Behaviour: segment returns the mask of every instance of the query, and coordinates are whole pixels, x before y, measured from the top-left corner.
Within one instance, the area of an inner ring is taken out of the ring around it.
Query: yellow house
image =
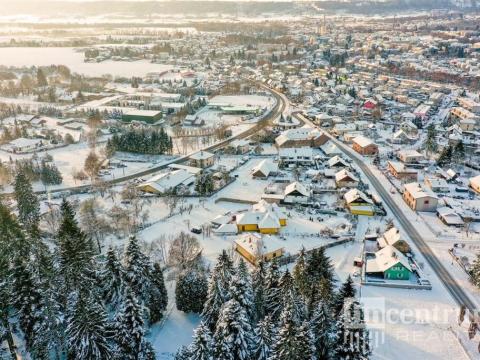
[[[280,223],[281,226],[283,227],[287,225],[287,217],[286,213],[285,208],[279,206],[275,203],[269,203],[263,199],[258,202],[258,203],[253,205],[251,209],[255,212],[265,213],[270,212],[274,214],[278,219]]]
[[[351,214],[356,215],[374,216],[375,214],[373,203],[364,193],[357,189],[352,189],[346,193],[345,192],[344,198],[346,205],[350,210]]]
[[[235,239],[234,247],[237,252],[249,262],[254,265],[257,265],[260,260],[267,262],[282,256],[284,253],[284,248],[279,240],[275,236],[267,235],[261,235],[256,233],[242,234],[236,241]]]
[[[250,211],[237,215],[236,221],[238,230],[239,232],[252,231],[257,231],[261,233],[268,234],[274,234],[278,233],[281,227],[279,219],[271,212],[265,213]]]

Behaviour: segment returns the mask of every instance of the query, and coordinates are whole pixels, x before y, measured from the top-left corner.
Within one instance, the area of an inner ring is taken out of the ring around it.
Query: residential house
[[[319,147],[324,144],[329,140],[328,136],[324,133],[316,129],[310,128],[296,128],[285,131],[275,139],[275,143],[278,148],[288,148],[311,147]]]
[[[341,170],[335,174],[335,181],[337,188],[353,188],[357,187],[359,183],[359,179],[349,171],[346,169],[342,169],[344,170]]]
[[[418,163],[426,159],[425,158],[425,157],[417,151],[416,150],[412,150],[406,149],[408,150],[402,150],[397,153],[397,156],[400,161],[406,164],[411,164]]]
[[[257,165],[251,170],[252,177],[257,178],[265,179],[269,177],[278,173],[278,164],[274,163],[271,159],[264,159]]]
[[[480,175],[478,175],[469,179],[469,186],[476,192],[480,194]]]
[[[352,215],[360,215],[373,216],[375,215],[375,211],[372,200],[368,198],[366,194],[361,191],[357,189],[352,189],[345,193],[344,196],[345,203]]]
[[[392,246],[404,254],[410,252],[410,247],[408,243],[402,236],[399,229],[393,227],[388,230],[380,237],[376,240],[380,249],[382,249],[388,246]]]
[[[353,145],[352,146],[353,149],[358,153],[365,156],[376,155],[378,152],[378,146],[369,139],[363,136],[358,136],[352,140]]]
[[[205,151],[199,151],[189,157],[190,162],[190,166],[201,168],[207,168],[213,165],[214,163],[214,159],[215,155],[209,152]]]
[[[313,153],[313,149],[309,147],[302,147],[298,148],[279,148],[279,160],[281,164],[288,165],[310,165],[314,163]]]
[[[367,275],[379,276],[389,280],[409,280],[413,272],[413,270],[409,262],[407,257],[394,247],[390,245],[388,245],[375,253],[375,258],[367,259],[365,271]]]
[[[452,208],[445,206],[437,209],[437,215],[440,220],[445,224],[449,226],[455,226],[459,227],[464,225],[464,222],[461,216],[456,213]]]
[[[244,258],[253,265],[257,265],[261,261],[267,262],[282,256],[285,251],[282,242],[274,236],[270,235],[263,235],[256,233],[249,233],[247,234],[242,234],[239,238],[235,240],[235,250]]]
[[[182,185],[184,186],[188,186],[194,183],[195,179],[195,175],[188,171],[184,169],[180,169],[160,174],[153,177],[145,182],[138,185],[137,188],[144,192],[155,194],[164,194],[168,192],[172,191]]]
[[[450,189],[448,184],[446,180],[445,179],[430,177],[425,177],[424,181],[425,185],[429,188],[434,192],[439,193],[443,193],[450,192]]]
[[[413,210],[423,212],[435,212],[438,204],[438,197],[432,192],[428,190],[423,189],[419,183],[413,182],[404,185],[403,199],[408,205]]]
[[[287,186],[284,191],[284,202],[294,204],[306,204],[310,202],[311,198],[311,191],[307,190],[305,186],[298,182],[293,182]]]
[[[391,175],[403,182],[412,182],[417,181],[417,178],[418,174],[416,170],[406,167],[403,163],[392,161],[388,161],[387,164],[388,171],[389,171]]]

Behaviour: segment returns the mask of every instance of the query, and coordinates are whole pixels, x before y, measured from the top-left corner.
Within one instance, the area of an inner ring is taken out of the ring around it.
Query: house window
[[[430,204],[429,203],[429,200],[425,200],[424,203],[426,205]]]

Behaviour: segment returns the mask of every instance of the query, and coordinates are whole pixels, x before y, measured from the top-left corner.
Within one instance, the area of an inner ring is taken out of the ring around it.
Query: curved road
[[[465,306],[470,312],[471,317],[477,318],[477,306],[468,295],[456,281],[441,262],[435,255],[421,235],[400,208],[390,194],[365,163],[347,146],[333,137],[329,133],[325,132],[330,138],[347,156],[353,160],[366,176],[370,182],[397,219],[404,230],[416,245],[433,270],[434,270],[441,281],[456,303],[460,306]],[[312,126],[317,127],[310,121],[299,114],[294,114],[298,119],[310,124]]]
[[[106,183],[111,185],[120,183],[148,175],[159,171],[168,167],[169,165],[181,163],[187,160],[192,155],[200,151],[213,151],[225,147],[233,141],[239,139],[244,139],[258,132],[264,128],[273,120],[282,114],[287,107],[288,102],[284,95],[272,89],[261,83],[256,83],[256,84],[272,94],[277,100],[275,105],[266,115],[252,127],[238,134],[220,142],[206,147],[201,150],[196,151],[189,154],[161,164],[145,170],[124,176],[109,180],[105,180]],[[93,185],[89,184],[71,187],[48,190],[49,193],[54,193],[72,191],[79,191],[88,190]],[[44,194],[48,191],[42,190],[40,191],[36,191],[37,194]],[[1,196],[5,196],[12,195],[5,193]]]

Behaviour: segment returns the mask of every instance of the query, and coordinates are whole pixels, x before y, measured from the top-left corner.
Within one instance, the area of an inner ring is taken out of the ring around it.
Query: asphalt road
[[[435,272],[456,303],[460,306],[464,306],[470,311],[470,315],[478,319],[477,312],[477,305],[471,300],[469,296],[456,281],[446,269],[442,263],[435,255],[431,249],[415,227],[409,220],[383,185],[372,172],[364,162],[352,153],[353,151],[327,133],[334,142],[336,142],[341,150],[358,165],[382,199],[392,212],[404,230],[416,245],[428,263]],[[312,122],[300,115],[294,114],[298,119],[315,126]]]

